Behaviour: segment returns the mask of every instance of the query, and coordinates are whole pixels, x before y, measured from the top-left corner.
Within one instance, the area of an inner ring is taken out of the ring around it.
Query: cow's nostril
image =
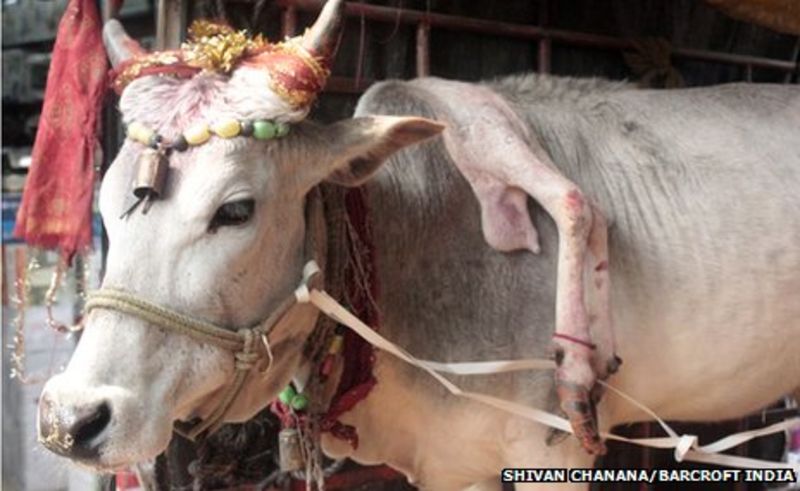
[[[73,443],[76,447],[91,451],[98,447],[100,442],[94,441],[103,431],[109,424],[111,420],[111,410],[108,402],[102,402],[92,414],[87,415],[75,422],[70,432],[73,436]]]
[[[42,444],[53,452],[67,457],[88,460],[97,458],[107,435],[102,435],[111,422],[111,404],[107,401],[92,404],[60,405],[43,396],[39,408],[39,439]]]

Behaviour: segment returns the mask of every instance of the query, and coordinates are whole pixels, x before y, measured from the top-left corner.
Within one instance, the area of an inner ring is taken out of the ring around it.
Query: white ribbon
[[[302,287],[297,292],[298,302],[311,303],[327,316],[346,326],[375,347],[425,371],[447,389],[453,395],[476,401],[535,422],[569,433],[573,433],[570,423],[566,419],[548,412],[485,394],[465,391],[440,374],[443,373],[462,375],[484,375],[526,370],[555,369],[553,360],[538,359],[506,360],[480,362],[442,363],[418,359],[402,348],[384,338],[347,310],[324,291]],[[649,438],[628,438],[606,432],[600,433],[604,438],[653,448],[674,449],[674,458],[679,462],[686,460],[696,462],[742,468],[779,469],[792,469],[800,474],[800,464],[791,464],[722,454],[718,453],[759,437],[788,430],[800,426],[800,418],[792,418],[763,428],[732,434],[708,445],[700,446],[696,435],[680,435],[653,411],[620,390],[604,382],[599,382],[611,391],[634,405],[658,422],[668,436]],[[304,285],[315,272],[315,265],[308,265],[304,275]]]

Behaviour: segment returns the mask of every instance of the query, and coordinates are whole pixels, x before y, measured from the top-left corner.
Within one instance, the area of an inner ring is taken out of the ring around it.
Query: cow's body
[[[322,441],[330,453],[394,465],[428,490],[451,491],[482,482],[495,489],[501,467],[589,466],[592,459],[583,449],[600,452],[588,391],[616,365],[606,291],[610,272],[619,355],[627,362],[613,382],[666,418],[706,420],[737,416],[766,404],[800,384],[800,305],[792,298],[800,288],[800,92],[789,86],[732,86],[680,91],[639,91],[608,83],[544,77],[512,78],[481,87],[432,79],[377,85],[364,96],[355,117],[325,127],[301,122],[327,76],[343,20],[344,1],[330,0],[309,32],[282,45],[231,51],[224,31],[193,41],[178,54],[145,54],[114,20],[105,27],[105,41],[123,89],[119,105],[128,129],[126,141],[104,178],[99,203],[110,241],[102,289],[89,297],[84,333],[68,366],[45,385],[39,406],[39,438],[50,450],[105,472],[155,457],[167,447],[176,421],[201,420],[196,434],[223,421],[244,421],[263,409],[303,368],[318,311],[292,302],[321,217],[306,197],[325,181],[349,187],[367,183],[377,263],[383,334],[421,358],[450,361],[544,357],[555,328],[557,372],[517,373],[459,381],[463,386],[550,410],[563,407],[578,437],[547,448],[546,428],[448,395],[425,375],[379,353],[374,391],[341,419],[357,427],[361,442],[356,453],[343,441]],[[599,410],[603,426],[645,418],[630,405],[609,395]],[[227,62],[202,70],[191,64],[193,50],[220,48]],[[449,125],[443,139],[404,152],[376,174],[382,163],[397,151],[440,134],[445,126],[410,113],[440,119]],[[148,196],[141,213],[130,208],[132,182]],[[610,222],[610,264],[606,260],[604,215]]]
[[[676,91],[642,91],[590,81],[530,77],[505,79],[490,86],[509,101],[562,172],[594,200],[610,219],[612,303],[623,370],[611,381],[665,418],[692,420],[732,419],[765,405],[800,384],[800,303],[795,301],[800,284],[800,93],[795,86],[734,85]],[[444,361],[465,361],[545,356],[553,323],[556,229],[545,213],[534,211],[543,253],[497,253],[482,238],[477,201],[439,141],[398,154],[368,185],[381,286],[382,333],[419,357]],[[384,461],[403,469],[428,489],[454,489],[487,478],[504,466],[590,465],[572,441],[546,448],[542,428],[473,404],[452,399],[421,373],[381,354],[377,372],[380,384],[368,398],[344,418],[359,428],[363,445],[352,456],[367,462]],[[409,83],[393,82],[377,85],[362,98],[357,114],[420,114],[456,125],[464,122],[446,111],[449,103],[469,107],[469,101],[436,99],[450,82],[427,78]],[[550,374],[522,373],[460,381],[466,386],[552,410],[555,406]],[[624,401],[609,395],[600,410],[603,426],[647,418]],[[327,442],[334,453],[348,451],[339,442]]]

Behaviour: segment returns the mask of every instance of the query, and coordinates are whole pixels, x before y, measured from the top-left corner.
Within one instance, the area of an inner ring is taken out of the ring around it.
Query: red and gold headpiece
[[[149,75],[166,75],[181,78],[190,78],[201,72],[230,74],[240,66],[265,70],[269,75],[270,89],[294,109],[308,107],[323,89],[329,75],[341,29],[344,2],[340,0],[330,0],[313,26],[302,35],[279,43],[270,43],[260,35],[251,38],[246,31],[237,31],[224,24],[207,21],[195,21],[189,29],[188,41],[182,45],[180,49],[147,53],[125,34],[120,24],[113,20],[105,29],[106,44],[115,47],[108,51],[114,65],[112,86],[119,93],[135,79]]]

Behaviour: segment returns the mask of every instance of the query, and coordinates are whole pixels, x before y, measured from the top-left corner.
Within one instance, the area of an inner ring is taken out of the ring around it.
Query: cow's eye
[[[254,213],[255,203],[253,199],[243,199],[226,203],[220,206],[217,210],[209,225],[209,232],[214,232],[221,227],[241,225],[247,223],[252,217]]]

